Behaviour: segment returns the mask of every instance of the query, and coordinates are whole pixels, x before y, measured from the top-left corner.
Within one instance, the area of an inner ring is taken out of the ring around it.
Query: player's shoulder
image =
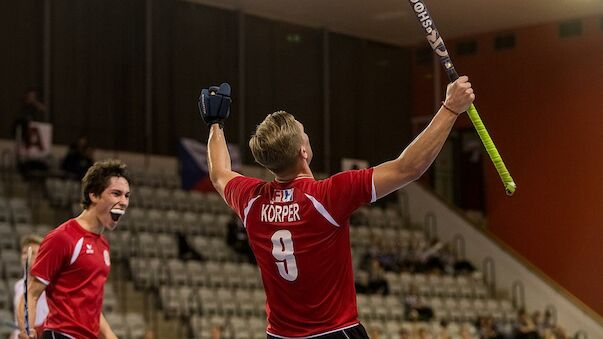
[[[333,185],[349,185],[368,176],[372,178],[373,168],[369,168],[367,169],[359,169],[342,171],[320,180],[316,180],[313,185],[317,187],[330,187]]]
[[[332,179],[330,180],[337,179],[351,179],[361,177],[368,175],[372,175],[373,171],[372,167],[368,168],[362,169],[354,169],[342,171],[335,174],[328,178],[326,179]]]
[[[240,175],[230,179],[225,188],[225,191],[231,191],[229,190],[241,192],[246,191],[256,192],[257,191],[261,191],[262,187],[266,186],[269,183],[264,180],[258,178]]]
[[[77,238],[78,232],[78,227],[76,219],[70,219],[65,222],[49,232],[44,238],[44,241],[57,241],[55,240],[69,241]]]
[[[267,183],[265,180],[254,177],[242,175],[237,175],[230,180],[229,183],[238,183],[253,184],[251,185],[258,184],[263,184]]]

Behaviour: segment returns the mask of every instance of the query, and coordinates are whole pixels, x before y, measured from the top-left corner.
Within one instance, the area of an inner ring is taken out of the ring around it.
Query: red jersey
[[[100,317],[103,302],[104,284],[107,279],[110,269],[110,259],[108,242],[102,235],[93,233],[83,229],[75,219],[70,219],[49,233],[42,242],[36,260],[31,269],[31,274],[47,286],[45,290],[49,308],[49,313],[43,328],[53,330],[74,338],[98,338]]]
[[[242,219],[248,234],[250,245],[256,257],[261,274],[267,299],[266,308],[268,323],[267,334],[279,337],[299,337],[322,334],[356,325],[358,320],[349,236],[349,215],[361,205],[376,200],[372,177],[373,169],[342,172],[324,180],[317,181],[312,178],[299,178],[286,183],[272,182],[241,176],[231,179],[225,188],[226,201]]]

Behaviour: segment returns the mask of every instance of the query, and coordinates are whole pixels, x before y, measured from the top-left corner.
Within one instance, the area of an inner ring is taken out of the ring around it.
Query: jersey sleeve
[[[224,194],[226,202],[237,214],[241,220],[244,220],[245,213],[245,209],[252,198],[258,194],[258,188],[260,184],[265,183],[262,180],[243,176],[237,176],[229,181],[225,187]]]
[[[37,257],[31,269],[31,274],[46,285],[52,284],[63,267],[69,261],[69,250],[70,248],[68,239],[63,232],[55,232],[47,235],[42,242],[39,249]]]
[[[376,194],[373,181],[373,168],[367,169],[351,170],[338,173],[329,178],[324,181],[324,189],[325,199],[328,205],[328,209],[334,213],[334,217],[339,221],[346,221],[352,213],[361,206],[376,200]]]

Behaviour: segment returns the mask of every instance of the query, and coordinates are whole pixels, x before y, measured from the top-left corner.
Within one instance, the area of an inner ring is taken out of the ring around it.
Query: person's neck
[[[275,178],[277,182],[286,182],[294,180],[300,178],[313,178],[312,172],[307,164],[297,167],[292,170],[280,172],[278,173],[274,173],[276,178]]]
[[[95,213],[87,209],[86,209],[75,219],[79,224],[83,228],[88,231],[97,234],[101,234],[103,230],[103,226],[98,219]]]

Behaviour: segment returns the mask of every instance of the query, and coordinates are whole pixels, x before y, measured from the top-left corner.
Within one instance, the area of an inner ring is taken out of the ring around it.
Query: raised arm
[[[228,117],[230,113],[230,105],[232,101],[230,96],[231,92],[230,85],[223,83],[219,87],[213,86],[202,90],[198,104],[200,113],[203,120],[210,129],[207,151],[208,167],[211,181],[218,193],[224,198],[224,190],[228,181],[240,174],[231,171],[231,161],[223,130],[224,122]]]
[[[28,287],[28,317],[30,332],[30,336],[28,337],[25,329],[24,310],[24,300],[23,296],[21,297],[17,311],[17,319],[18,325],[20,330],[19,339],[37,338],[35,331],[36,311],[38,302],[40,297],[46,286],[35,278],[31,278],[29,282]]]
[[[209,174],[213,185],[220,195],[224,198],[224,190],[227,183],[233,178],[241,175],[231,170],[231,161],[225,138],[224,132],[220,125],[215,123],[210,126],[210,130],[208,142],[207,153]]]
[[[475,98],[472,87],[466,76],[462,76],[454,82],[448,85],[445,102],[436,114],[430,123],[396,159],[386,162],[375,167],[373,176],[377,198],[380,198],[416,180],[427,170],[441,150],[459,114],[466,111]]]

